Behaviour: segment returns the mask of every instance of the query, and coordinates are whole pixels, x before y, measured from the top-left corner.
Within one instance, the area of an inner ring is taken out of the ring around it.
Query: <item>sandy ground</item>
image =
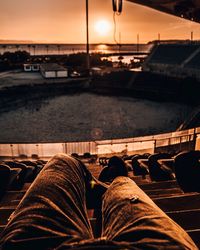
[[[21,108],[0,115],[0,142],[34,142],[49,141],[53,142],[58,141],[85,141],[99,139],[118,138],[122,138],[167,132],[176,130],[179,125],[186,119],[193,108],[182,104],[166,103],[159,103],[137,99],[121,97],[112,97],[90,94],[76,94],[57,97],[47,100],[42,100],[28,104]]]
[[[32,82],[32,81],[36,80],[36,79],[41,81],[43,79],[40,73],[36,72],[37,73],[30,73],[22,72],[18,70],[14,71],[12,71],[2,72],[0,74],[0,89],[6,87],[14,86],[18,86],[24,84],[31,84]]]
[[[51,79],[47,79],[43,78],[41,74],[38,72],[24,72],[20,70],[14,70],[16,71],[12,71],[0,72],[0,90],[5,87],[12,87],[14,86],[39,84],[52,83],[52,84],[66,82],[66,83],[73,80],[74,81],[76,81],[76,79],[69,78]]]

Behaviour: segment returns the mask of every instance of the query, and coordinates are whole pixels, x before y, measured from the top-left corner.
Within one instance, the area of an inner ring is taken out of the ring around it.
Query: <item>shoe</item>
[[[128,170],[125,163],[121,158],[117,156],[114,156],[110,158],[108,162],[108,166],[104,168],[103,169],[100,174],[99,176],[99,180],[106,183],[111,183],[116,177],[121,176],[128,176]]]

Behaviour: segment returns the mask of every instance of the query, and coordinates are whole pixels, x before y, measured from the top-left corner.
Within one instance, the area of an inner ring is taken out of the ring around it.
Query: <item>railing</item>
[[[94,154],[101,155],[117,153],[126,154],[131,154],[144,152],[152,153],[156,152],[156,149],[177,145],[181,145],[184,143],[193,143],[195,149],[200,149],[200,126],[198,128],[175,132],[168,133],[149,136],[131,138],[121,139],[106,140],[85,142],[74,142],[52,143],[23,143],[5,144],[7,143],[0,144],[0,156],[5,157],[16,157],[25,156],[30,157],[37,156],[41,158],[47,158],[52,156],[57,153],[65,153],[69,154],[76,153],[82,155],[87,152]]]

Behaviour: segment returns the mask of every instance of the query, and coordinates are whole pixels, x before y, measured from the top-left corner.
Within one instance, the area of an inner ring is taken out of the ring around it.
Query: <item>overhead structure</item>
[[[115,12],[119,14],[122,12],[123,3],[122,0],[112,0],[113,10]]]
[[[200,1],[198,0],[126,0],[128,1],[142,5],[147,6],[154,9],[170,14],[183,18],[200,23]]]

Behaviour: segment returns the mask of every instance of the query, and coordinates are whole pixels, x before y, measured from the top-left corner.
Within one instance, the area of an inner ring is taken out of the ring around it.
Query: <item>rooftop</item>
[[[67,69],[63,66],[60,65],[56,63],[45,63],[40,65],[41,69],[41,70],[48,71],[66,71]]]

